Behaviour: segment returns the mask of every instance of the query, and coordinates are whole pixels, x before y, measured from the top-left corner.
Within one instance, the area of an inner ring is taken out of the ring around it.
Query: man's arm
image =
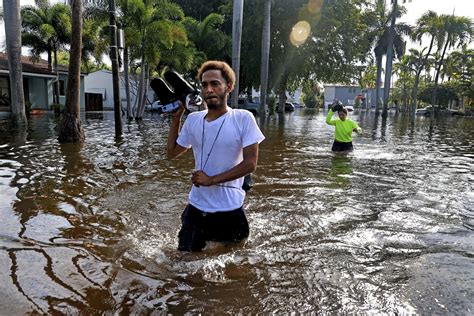
[[[178,137],[182,117],[185,109],[182,105],[173,115],[171,124],[168,136],[167,145],[167,156],[170,160],[178,157],[185,153],[188,149],[179,145],[176,141]]]
[[[330,108],[327,115],[326,119],[326,123],[329,125],[335,125],[335,121],[336,120],[332,119],[334,113],[332,109],[333,108]]]
[[[192,183],[195,185],[209,186],[231,181],[244,176],[253,172],[256,170],[258,158],[258,150],[260,144],[256,143],[243,148],[243,161],[237,165],[230,169],[222,173],[213,176],[209,176],[201,170],[194,172],[192,176]]]
[[[361,134],[362,132],[362,130],[354,120],[353,122],[353,132],[358,132],[356,133]]]

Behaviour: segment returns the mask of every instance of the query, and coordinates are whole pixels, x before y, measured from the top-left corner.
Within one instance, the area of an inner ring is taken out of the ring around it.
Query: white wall
[[[297,103],[299,104],[303,102],[300,100],[302,92],[302,90],[303,89],[299,88],[292,94],[291,94],[287,92],[286,94],[287,98],[287,102]],[[256,91],[255,89],[252,89],[252,98],[255,102],[260,103],[260,91]]]
[[[85,77],[84,83],[85,93],[93,93],[102,94],[103,104],[104,108],[113,108],[114,104],[113,103],[113,90],[112,75],[111,71],[104,70],[100,70],[89,74]]]
[[[104,109],[113,109],[114,105],[113,95],[113,91],[112,72],[108,70],[100,70],[95,72],[91,73],[85,77],[84,84],[86,94],[87,93],[97,93],[102,94],[103,100],[103,105]],[[124,109],[126,106],[126,97],[124,81],[121,77],[120,84],[120,94],[122,106]],[[149,86],[147,96],[150,102],[154,101],[154,94],[153,90]],[[135,101],[135,97],[133,93],[131,93],[131,102],[133,107]]]
[[[334,86],[324,86],[324,108],[327,108],[328,106],[328,105],[332,104],[333,100],[335,99],[336,93],[336,87]]]

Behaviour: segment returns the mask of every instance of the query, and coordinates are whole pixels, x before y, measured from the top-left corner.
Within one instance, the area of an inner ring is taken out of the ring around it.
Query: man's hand
[[[185,105],[184,107],[183,102],[179,101],[180,105],[180,106],[176,111],[172,113],[173,120],[181,120],[182,117],[185,111]]]
[[[192,177],[191,179],[193,184],[198,187],[202,185],[203,186],[209,186],[214,185],[213,181],[213,177],[208,176],[206,173],[201,170],[197,170],[192,173]]]
[[[169,131],[168,135],[167,146],[167,156],[170,160],[178,157],[187,151],[188,149],[177,144],[177,140],[179,132],[181,121],[183,115],[185,110],[184,106],[180,102],[180,107],[174,112],[169,114],[172,116],[172,120]]]

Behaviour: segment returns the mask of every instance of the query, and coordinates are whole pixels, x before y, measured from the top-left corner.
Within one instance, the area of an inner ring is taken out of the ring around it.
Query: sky
[[[407,13],[399,20],[412,24],[415,24],[416,20],[424,13],[429,10],[434,11],[439,14],[452,14],[454,9],[455,15],[461,15],[469,17],[474,20],[474,0],[408,0],[405,4],[401,4],[407,9]]]
[[[429,10],[435,11],[438,15],[443,14],[452,14],[465,16],[470,18],[474,23],[474,0],[407,0],[405,4],[403,4],[403,0],[399,0],[407,10],[406,14],[401,17],[399,21],[407,23],[413,26],[416,25],[416,21],[426,12]],[[419,47],[419,44],[407,42],[407,48],[414,48]],[[427,39],[422,43],[428,47]]]

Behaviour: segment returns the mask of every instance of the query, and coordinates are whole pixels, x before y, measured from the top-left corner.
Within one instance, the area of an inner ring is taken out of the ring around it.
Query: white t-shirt
[[[202,170],[210,177],[224,172],[239,164],[243,159],[243,148],[263,141],[265,137],[260,130],[252,113],[246,110],[228,108],[228,112],[217,119],[210,122],[206,121],[207,110],[189,114],[177,139],[179,145],[186,148],[192,148],[195,162],[195,170]],[[189,195],[189,203],[203,211],[208,212],[230,211],[242,207],[246,192],[242,189],[243,177],[217,185],[209,186],[193,186]]]

